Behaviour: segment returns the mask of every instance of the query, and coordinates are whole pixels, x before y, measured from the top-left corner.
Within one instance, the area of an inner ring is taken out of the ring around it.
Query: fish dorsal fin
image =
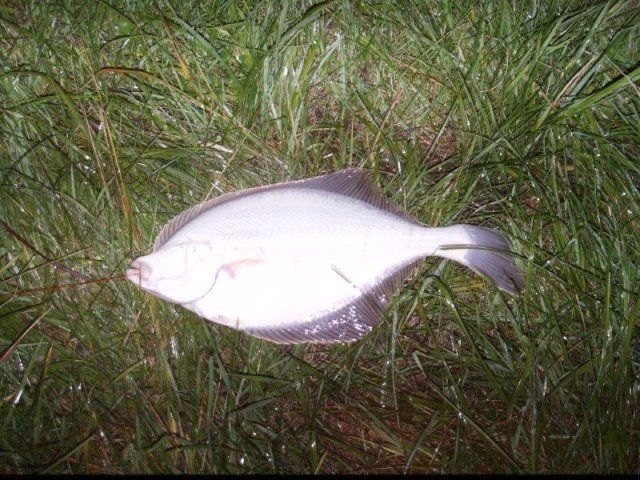
[[[375,207],[401,217],[415,223],[419,223],[386,197],[380,188],[374,184],[368,171],[357,168],[345,169],[329,174],[302,180],[299,182],[305,187],[329,192],[350,197],[369,204]]]
[[[311,178],[251,188],[227,193],[215,198],[196,205],[181,213],[164,226],[157,238],[154,245],[154,251],[163,245],[177,232],[188,223],[210,209],[240,198],[268,191],[295,188],[320,190],[350,197],[363,202],[417,224],[420,223],[408,215],[399,207],[386,198],[380,188],[373,183],[369,173],[362,169],[353,168],[340,170],[336,172]]]
[[[412,260],[390,272],[382,278],[380,282],[364,291],[355,299],[341,308],[327,313],[306,323],[273,328],[254,328],[245,330],[248,334],[281,344],[308,343],[344,343],[358,340],[367,334],[380,320],[394,293],[405,278],[409,276],[416,267],[420,265],[422,260]]]

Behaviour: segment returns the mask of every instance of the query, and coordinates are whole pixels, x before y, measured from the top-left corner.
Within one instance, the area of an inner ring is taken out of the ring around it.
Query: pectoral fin
[[[235,278],[238,273],[244,269],[248,268],[262,264],[264,260],[260,258],[246,258],[222,265],[221,270],[227,273],[228,277]]]

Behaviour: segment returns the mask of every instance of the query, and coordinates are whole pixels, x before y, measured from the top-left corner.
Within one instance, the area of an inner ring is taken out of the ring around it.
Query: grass
[[[0,346],[0,472],[234,473],[293,472],[485,472],[638,473],[640,469],[640,234],[640,94],[640,9],[635,1],[443,2],[205,2],[184,6],[179,2],[6,2],[0,5]],[[511,240],[526,278],[526,294],[514,300],[462,267],[432,259],[401,291],[381,323],[363,341],[342,346],[277,346],[202,320],[188,311],[149,296],[119,278],[132,258],[149,250],[163,223],[190,205],[231,190],[319,174],[350,165],[367,168],[389,196],[427,225],[469,223],[500,228]]]

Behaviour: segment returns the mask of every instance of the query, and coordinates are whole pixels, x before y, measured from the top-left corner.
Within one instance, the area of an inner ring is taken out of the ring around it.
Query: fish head
[[[206,295],[213,287],[219,270],[222,264],[220,257],[216,255],[211,245],[207,242],[185,242],[178,244],[164,246],[147,255],[136,258],[126,272],[126,277],[133,283],[149,293],[171,302],[181,304],[190,303]]]

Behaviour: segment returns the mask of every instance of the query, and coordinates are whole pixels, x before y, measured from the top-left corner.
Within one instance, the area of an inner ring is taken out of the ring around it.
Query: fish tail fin
[[[498,288],[514,295],[523,290],[524,286],[524,280],[515,263],[507,242],[505,238],[499,231],[483,227],[460,224],[442,228],[438,235],[444,240],[439,246],[434,255],[453,260],[466,266],[475,272],[492,280]]]

